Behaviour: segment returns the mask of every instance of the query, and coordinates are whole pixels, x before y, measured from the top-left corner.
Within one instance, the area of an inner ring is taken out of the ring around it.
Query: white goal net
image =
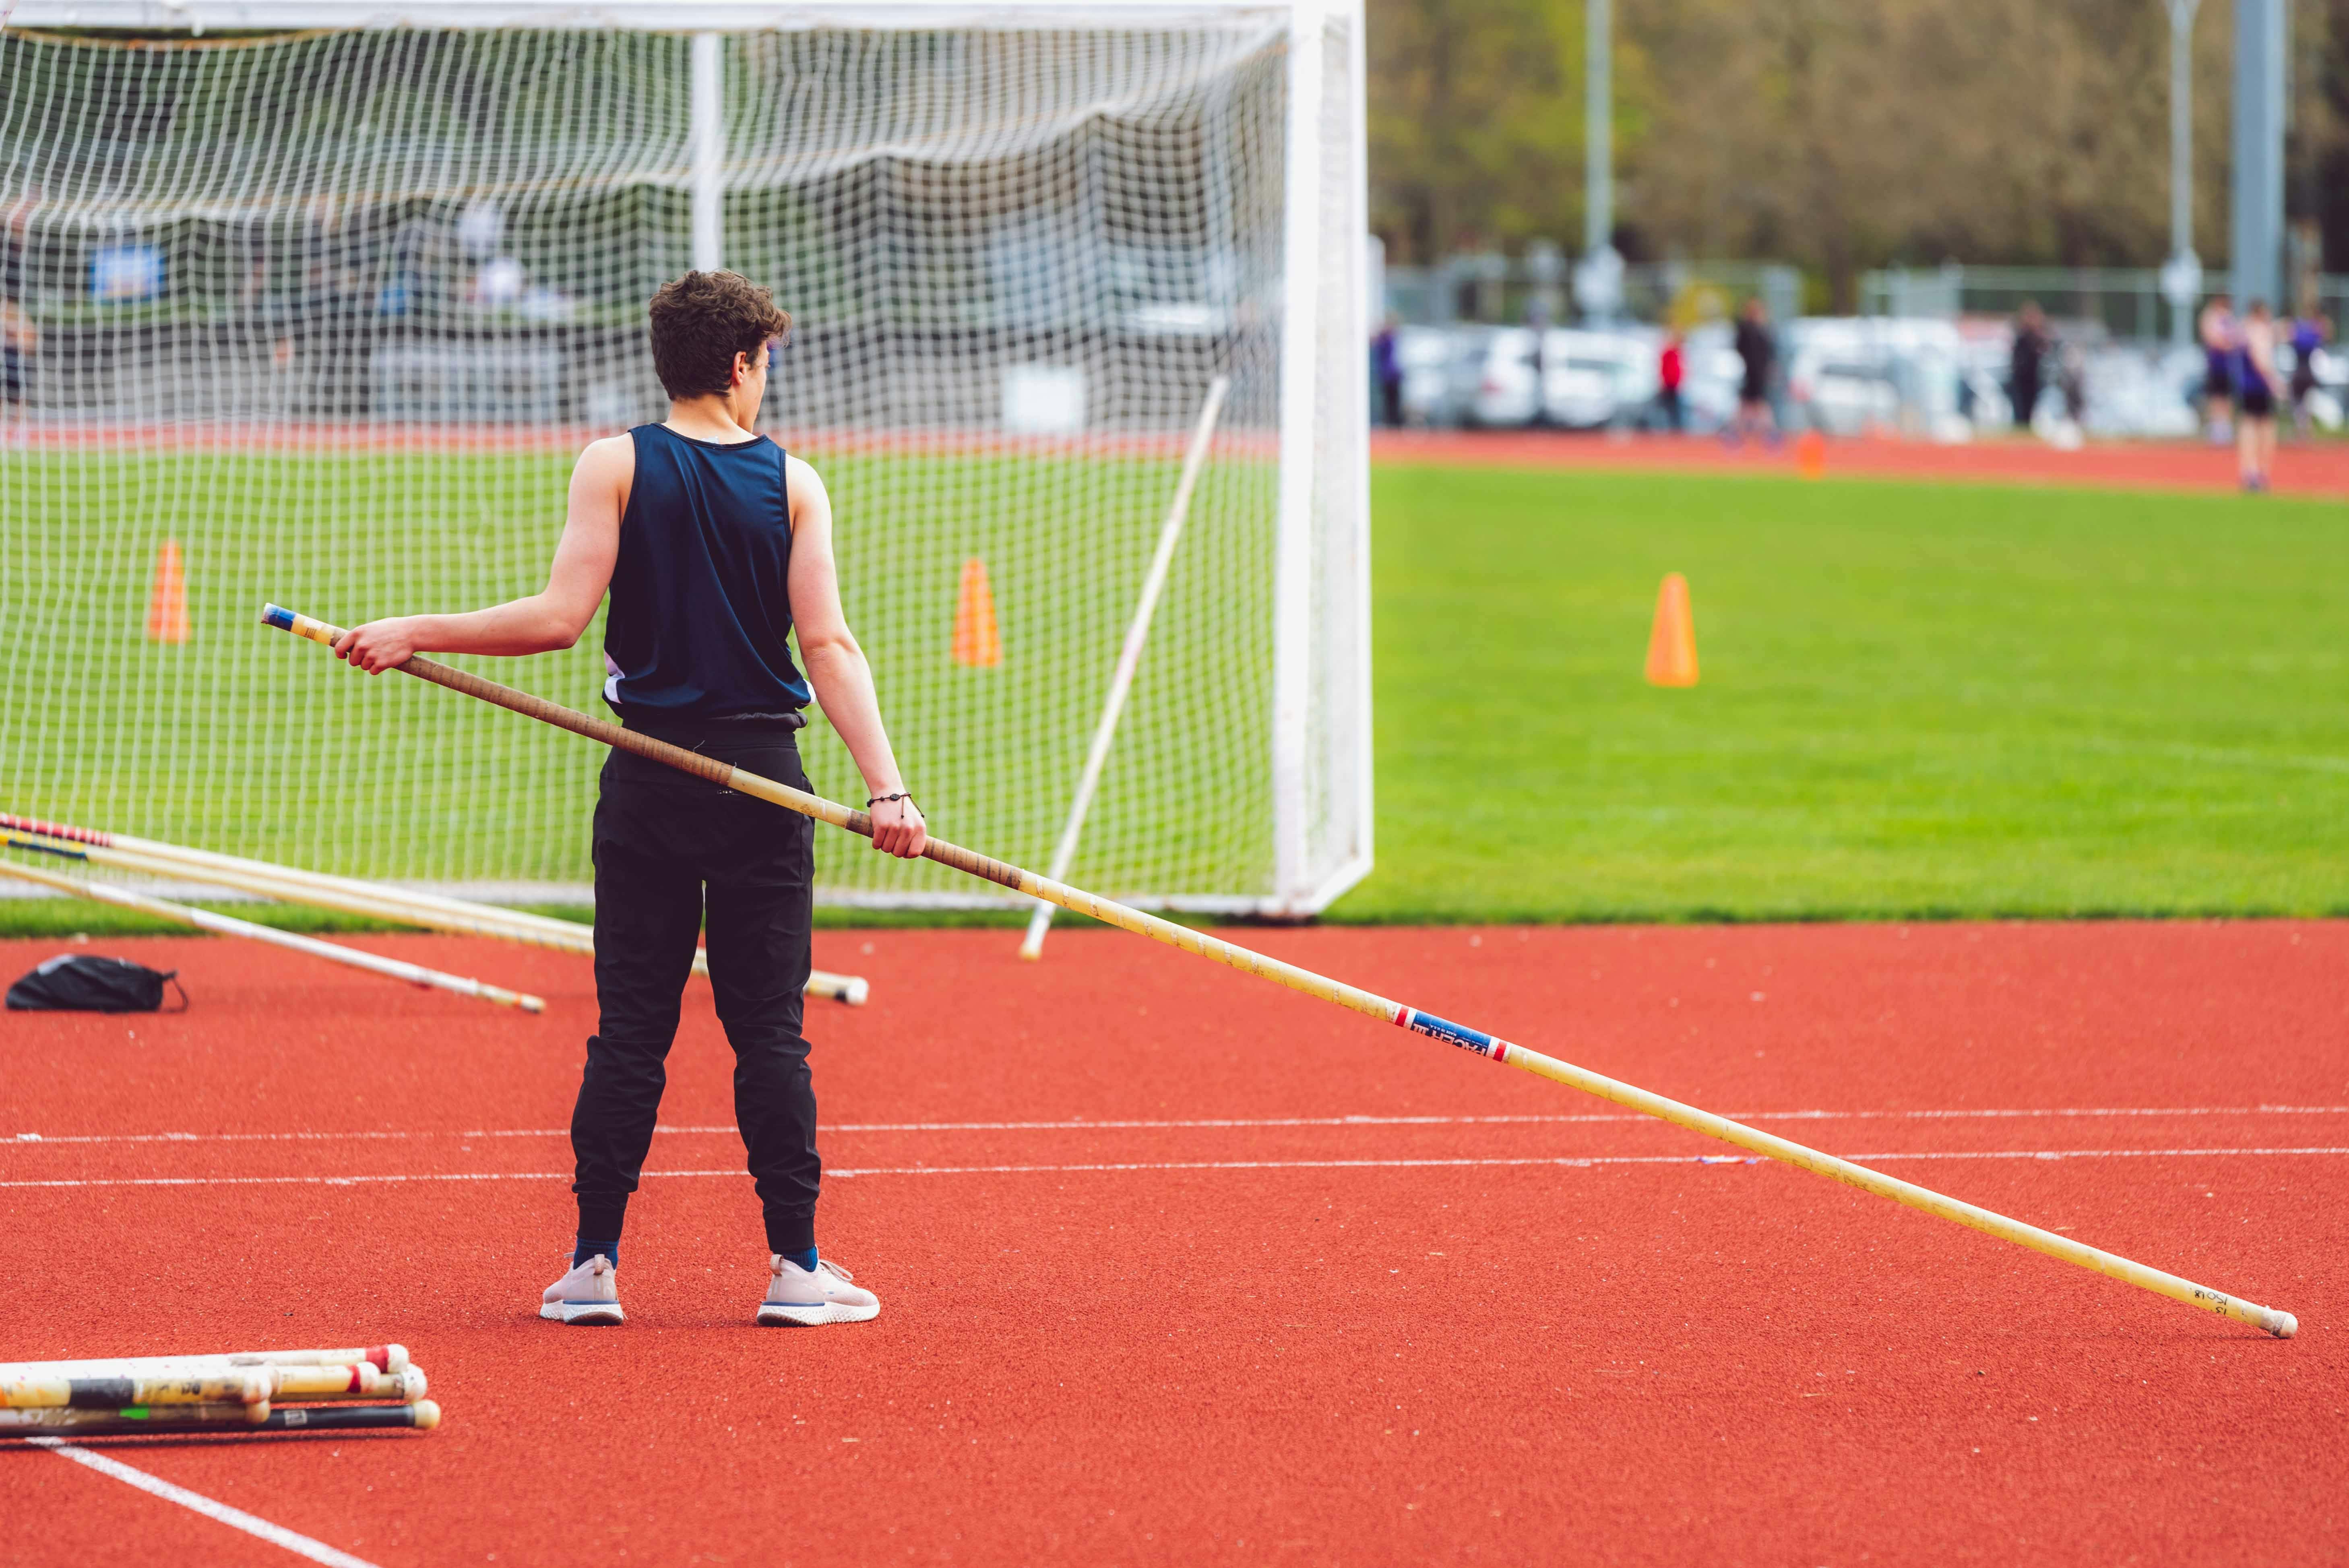
[[[0,41],[0,809],[348,873],[543,897],[583,887],[599,748],[403,679],[368,680],[256,624],[265,599],[335,622],[488,604],[540,586],[580,444],[664,414],[642,311],[655,286],[692,265],[726,265],[770,286],[796,318],[762,418],[832,488],[849,618],[872,658],[898,754],[939,835],[1040,866],[1059,831],[1202,397],[1219,374],[1231,390],[1071,879],[1113,896],[1199,909],[1307,913],[1363,874],[1371,851],[1360,11],[1311,5],[617,6],[595,31],[533,24],[581,15],[523,5],[413,5],[395,29],[334,2],[160,5],[19,4]],[[986,903],[999,891],[820,835],[820,895],[832,903]],[[567,654],[456,663],[576,707],[599,712],[600,623]],[[817,718],[803,747],[820,791],[863,798],[843,748]]]

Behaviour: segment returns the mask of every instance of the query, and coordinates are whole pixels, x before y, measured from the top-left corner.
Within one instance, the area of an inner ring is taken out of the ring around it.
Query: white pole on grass
[[[1175,490],[1121,651],[1104,706],[1077,784],[1067,820],[1052,855],[1049,875],[1056,881],[1065,878],[1113,740],[1123,706],[1133,683],[1154,614],[1229,386],[1228,377],[1216,377],[1210,385],[1197,418]],[[1021,959],[1039,960],[1055,906],[1039,899],[1019,950]]]

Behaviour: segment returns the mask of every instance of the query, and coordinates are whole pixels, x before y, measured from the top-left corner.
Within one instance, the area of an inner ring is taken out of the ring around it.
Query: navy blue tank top
[[[605,701],[626,720],[657,724],[793,715],[811,701],[811,692],[790,652],[789,557],[792,541],[782,449],[766,438],[727,446],[679,435],[661,424],[634,428],[634,477],[621,527],[605,630]]]

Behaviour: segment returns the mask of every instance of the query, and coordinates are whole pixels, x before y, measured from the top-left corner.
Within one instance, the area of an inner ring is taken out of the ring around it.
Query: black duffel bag
[[[5,1007],[13,1011],[64,1010],[110,1013],[153,1012],[160,1010],[166,981],[180,994],[181,1006],[172,1011],[186,1011],[188,996],[176,979],[177,972],[160,972],[126,959],[98,955],[67,954],[49,959],[17,980],[6,992]]]

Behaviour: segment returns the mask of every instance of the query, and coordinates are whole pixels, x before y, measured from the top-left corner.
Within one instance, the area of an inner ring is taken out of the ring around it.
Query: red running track
[[[755,1205],[730,1127],[730,1057],[697,985],[624,1260],[625,1329],[562,1329],[533,1315],[568,1244],[566,1118],[593,998],[584,962],[451,938],[365,938],[366,944],[547,995],[539,1020],[222,940],[106,939],[94,946],[183,970],[196,1006],[184,1016],[0,1016],[0,1225],[16,1259],[0,1359],[398,1339],[413,1347],[448,1415],[438,1433],[109,1444],[120,1460],[387,1568],[450,1563],[2106,1563],[2348,1560],[2349,922],[2172,924],[1254,932],[1265,948],[1613,1073],[2298,1314],[2301,1337],[2283,1343],[1775,1164],[1698,1163],[1723,1147],[1116,933],[1057,932],[1042,965],[1018,964],[1014,932],[822,933],[818,963],[871,977],[873,1005],[812,1015],[830,1165],[822,1243],[885,1299],[875,1324],[796,1332],[748,1326],[764,1276]],[[0,1444],[12,1563],[292,1563],[287,1553],[51,1455]],[[16,974],[60,944],[0,943],[0,973]]]
[[[1824,446],[1823,472],[1827,477],[2059,485],[2158,490],[2230,491],[2239,488],[2233,450],[2187,441],[2098,441],[2068,452],[2023,437],[1951,445],[1881,438],[1827,439]],[[1716,438],[1534,432],[1381,431],[1372,437],[1372,457],[1382,462],[1610,471],[1796,474],[1795,443],[1725,447]],[[2271,487],[2277,493],[2332,499],[2349,498],[2349,444],[2327,441],[2280,449]]]

